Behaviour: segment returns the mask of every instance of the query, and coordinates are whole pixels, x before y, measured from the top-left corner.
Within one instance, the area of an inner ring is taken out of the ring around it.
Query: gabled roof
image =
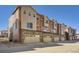
[[[16,10],[22,7],[28,7],[32,8],[32,10],[36,12],[37,13],[35,9],[34,8],[33,9],[31,5],[20,5],[16,6],[16,7],[12,14],[13,14],[17,11]]]

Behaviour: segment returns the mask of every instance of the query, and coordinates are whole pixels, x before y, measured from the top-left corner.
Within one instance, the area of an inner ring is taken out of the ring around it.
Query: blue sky
[[[49,19],[53,19],[53,18],[57,20],[59,23],[63,23],[67,25],[72,27],[73,28],[77,29],[77,32],[79,32],[79,6],[75,5],[77,6],[72,5],[72,6],[65,5],[67,6],[63,5],[62,6],[58,5],[60,6],[54,5],[35,5],[31,6],[35,9],[36,9],[37,12],[44,15],[49,17]],[[8,25],[8,20],[10,16],[11,15],[13,10],[14,10],[16,6],[12,5],[14,6],[10,5],[0,5],[0,30],[7,29]]]

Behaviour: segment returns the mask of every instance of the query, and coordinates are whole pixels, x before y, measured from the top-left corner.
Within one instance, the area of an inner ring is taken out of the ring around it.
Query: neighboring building
[[[4,42],[9,41],[8,36],[8,30],[1,30],[0,33],[0,42]]]
[[[1,30],[0,33],[0,37],[8,37],[8,30]]]
[[[9,37],[10,41],[14,41],[26,43],[33,43],[44,42],[59,41],[59,40],[64,41],[66,37],[65,35],[66,27],[64,24],[60,24],[55,20],[51,20],[46,16],[42,15],[38,13],[30,6],[17,6],[17,7],[10,17],[9,19],[8,32],[8,39]],[[74,35],[75,35],[75,31],[72,31]],[[70,29],[69,32],[70,34]],[[67,31],[66,33],[68,33]]]

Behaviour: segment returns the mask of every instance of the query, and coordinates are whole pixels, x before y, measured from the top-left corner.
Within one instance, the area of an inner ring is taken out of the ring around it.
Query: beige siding
[[[25,6],[27,7],[21,7],[21,28],[23,29],[36,30],[36,13],[32,8]],[[33,28],[31,29],[27,28],[27,23],[29,22],[33,24]],[[24,14],[24,10],[26,13],[27,14]],[[32,16],[35,15],[35,17]],[[30,17],[29,15],[30,13]]]
[[[19,20],[19,9],[17,9],[15,13],[11,16],[10,16],[9,20],[8,29],[8,37],[10,37],[10,35],[13,35],[13,39],[18,39],[19,37],[19,30],[18,32],[19,28],[19,24],[18,23],[17,25],[17,29],[13,30],[15,29],[13,29],[16,21],[17,19],[17,24]],[[10,34],[11,33],[13,34]]]

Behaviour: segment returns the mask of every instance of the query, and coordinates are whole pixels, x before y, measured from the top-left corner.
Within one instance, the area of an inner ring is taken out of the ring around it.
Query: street
[[[25,44],[14,43],[0,44],[0,53],[79,53],[79,40],[74,40],[73,41],[69,41],[59,42],[55,42],[43,43],[39,43]]]
[[[35,48],[35,50],[33,51],[25,51],[20,53],[27,53],[25,52],[32,53],[79,53],[79,42],[72,42],[74,41],[70,42],[60,43],[57,43],[61,46],[54,46],[42,48]]]

